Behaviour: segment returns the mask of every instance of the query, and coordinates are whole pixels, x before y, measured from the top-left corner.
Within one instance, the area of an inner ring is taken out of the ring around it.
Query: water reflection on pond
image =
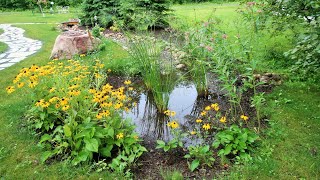
[[[164,112],[158,112],[156,107],[151,93],[142,92],[138,101],[137,106],[132,109],[132,111],[125,114],[124,117],[131,118],[136,126],[136,130],[141,136],[150,140],[154,140],[161,139],[166,140],[170,139],[169,128],[168,130],[167,124],[170,118],[162,113]],[[197,98],[197,92],[195,87],[192,83],[188,83],[184,82],[184,83],[177,85],[174,89],[170,94],[168,109],[176,112],[174,119],[178,121],[181,127],[185,130],[191,130],[194,120],[198,117],[199,113],[204,107],[208,103],[213,102],[210,100]]]

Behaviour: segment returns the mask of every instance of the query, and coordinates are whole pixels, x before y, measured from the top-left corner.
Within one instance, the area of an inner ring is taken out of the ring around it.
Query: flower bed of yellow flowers
[[[123,111],[128,111],[133,104],[130,95],[133,89],[130,85],[130,80],[125,81],[124,86],[116,89],[106,82],[107,73],[103,69],[104,65],[98,60],[88,62],[84,62],[80,60],[70,60],[66,61],[51,61],[47,65],[41,66],[34,65],[28,68],[22,68],[13,81],[13,85],[6,88],[8,93],[23,93],[35,102],[30,107],[25,116],[29,126],[39,138],[39,145],[43,147],[45,151],[41,157],[43,163],[49,158],[58,156],[64,159],[69,160],[76,165],[83,162],[92,161],[94,154],[107,158],[108,166],[111,170],[122,172],[132,164],[146,149],[139,144],[139,138],[134,132],[134,127],[129,120],[125,120],[120,116]]]

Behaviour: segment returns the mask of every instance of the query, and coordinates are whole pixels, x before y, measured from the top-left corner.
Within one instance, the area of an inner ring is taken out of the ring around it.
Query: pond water
[[[208,99],[199,98],[194,84],[189,82],[184,82],[176,86],[170,94],[168,109],[176,112],[176,116],[173,117],[172,120],[176,120],[180,125],[183,131],[191,131],[194,124],[196,118],[199,117],[200,112],[204,109],[204,107],[212,103],[224,104],[223,97],[217,96],[213,94],[209,95]],[[139,99],[136,106],[129,112],[123,115],[126,118],[131,118],[136,126],[136,130],[139,134],[142,137],[149,140],[154,141],[158,139],[167,140],[171,139],[171,138],[167,124],[170,120],[168,116],[164,115],[163,112],[158,112],[154,101],[151,93],[141,92]]]

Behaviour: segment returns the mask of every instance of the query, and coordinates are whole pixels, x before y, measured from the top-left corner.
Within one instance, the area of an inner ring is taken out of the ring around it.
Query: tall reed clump
[[[130,38],[129,44],[129,48],[130,52],[129,52],[134,60],[141,66],[141,74],[144,82],[147,89],[152,92],[157,108],[160,112],[162,112],[167,109],[169,100],[169,96],[175,85],[174,75],[172,66],[172,62],[168,62],[162,59],[162,53],[164,49],[164,43],[155,39],[154,37],[144,36],[146,37],[135,36]]]

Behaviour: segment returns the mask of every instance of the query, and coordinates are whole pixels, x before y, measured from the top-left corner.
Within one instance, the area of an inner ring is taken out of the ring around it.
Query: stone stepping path
[[[23,60],[29,56],[37,52],[42,46],[42,42],[40,41],[24,37],[24,32],[26,31],[20,28],[14,27],[9,24],[0,24],[0,29],[4,29],[4,33],[0,35],[0,41],[5,43],[9,46],[8,51],[4,52],[5,53],[0,54],[0,70],[2,70],[13,65],[18,62],[22,61]]]

